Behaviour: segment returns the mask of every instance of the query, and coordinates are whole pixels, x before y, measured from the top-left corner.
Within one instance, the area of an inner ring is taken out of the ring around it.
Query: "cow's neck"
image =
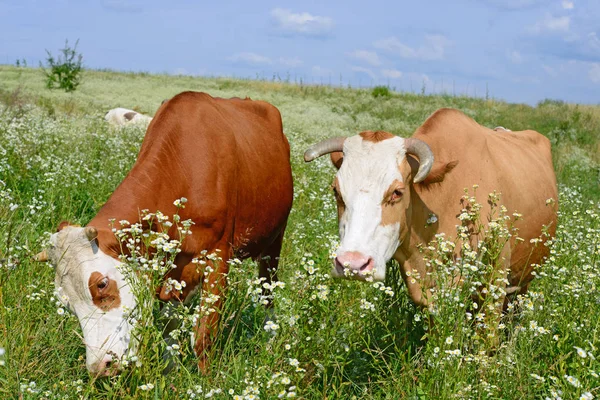
[[[411,184],[411,200],[410,221],[407,220],[407,229],[401,231],[400,244],[393,258],[400,264],[402,271],[402,275],[406,284],[411,299],[418,305],[427,306],[429,302],[429,291],[424,291],[423,285],[430,289],[431,283],[426,281],[427,277],[427,268],[422,255],[418,247],[420,245],[427,245],[438,231],[438,223],[428,224],[427,221],[433,213],[423,201],[419,192],[414,189]]]
[[[159,210],[166,214],[172,211],[174,198],[163,204],[160,203],[160,196],[156,196],[155,192],[170,193],[178,193],[177,187],[173,185],[173,180],[165,179],[164,166],[173,154],[157,152],[155,147],[143,145],[137,160],[129,173],[88,225],[94,225],[99,230],[99,245],[102,250],[114,257],[118,256],[121,252],[120,244],[112,232],[112,228],[120,229],[122,227],[119,222],[125,220],[133,224],[139,222],[141,210],[147,209],[153,212]],[[178,171],[170,171],[174,176],[178,176]],[[147,162],[149,158],[153,162]]]
[[[121,244],[115,236],[113,228],[119,229],[123,228],[119,222],[125,220],[132,224],[137,223],[140,219],[139,201],[133,194],[124,192],[122,184],[113,194],[88,225],[94,226],[98,231],[98,239],[101,250],[112,257],[117,258],[122,251]]]

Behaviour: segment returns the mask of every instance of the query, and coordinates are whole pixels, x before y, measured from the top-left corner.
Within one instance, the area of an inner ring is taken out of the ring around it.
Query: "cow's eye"
[[[108,278],[104,278],[96,284],[98,289],[103,289],[107,287],[108,285]]]
[[[396,201],[400,199],[403,195],[402,191],[399,189],[395,189],[391,196],[391,201]]]

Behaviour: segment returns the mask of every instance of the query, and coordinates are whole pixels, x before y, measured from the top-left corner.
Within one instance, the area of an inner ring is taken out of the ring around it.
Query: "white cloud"
[[[567,0],[563,0],[562,3],[562,5],[563,9],[570,10],[574,8],[574,2],[572,1]]]
[[[255,53],[249,52],[242,52],[234,55],[228,58],[233,61],[247,64],[256,65],[273,64],[270,58]]]
[[[350,53],[347,53],[347,55],[354,58],[365,62],[370,65],[375,66],[380,66],[381,62],[376,52],[369,51],[363,50],[356,50]]]
[[[381,72],[383,77],[394,79],[398,79],[402,77],[403,75],[404,74],[400,71],[395,69],[383,69]]]
[[[353,66],[352,65],[351,70],[355,72],[363,73],[367,74],[370,78],[375,79],[376,79],[376,74],[371,70],[370,69],[358,66]]]
[[[310,36],[321,36],[325,35],[331,31],[334,25],[333,19],[328,17],[312,15],[306,12],[300,13],[294,13],[289,10],[280,8],[276,8],[271,11],[271,15],[275,22],[278,29],[284,33],[291,34],[296,34]]]
[[[285,66],[290,67],[292,68],[297,67],[303,64],[302,59],[301,61],[298,57],[290,58],[280,57],[279,59],[279,63]]]
[[[534,33],[551,32],[568,32],[570,27],[571,18],[569,16],[555,17],[547,14],[545,18],[529,28],[530,31]]]
[[[596,83],[600,83],[600,63],[593,63],[589,71],[589,78],[592,82]]]
[[[544,25],[546,29],[550,30],[567,31],[569,30],[570,22],[570,17],[568,16],[564,16],[562,17],[557,17],[555,18],[551,17],[545,20]]]
[[[424,44],[417,48],[413,48],[408,46],[395,37],[391,37],[374,42],[374,46],[381,49],[397,55],[403,58],[423,60],[439,60],[444,59],[446,48],[453,43],[443,35],[426,35]]]
[[[514,51],[507,51],[507,57],[512,63],[517,64],[521,64],[523,60],[522,56],[521,55],[518,51],[512,50]]]

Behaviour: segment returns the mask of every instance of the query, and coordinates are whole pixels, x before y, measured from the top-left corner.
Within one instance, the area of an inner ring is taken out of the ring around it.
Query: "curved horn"
[[[418,183],[422,181],[426,178],[430,171],[433,165],[434,159],[433,153],[428,145],[424,142],[418,139],[413,138],[409,138],[404,141],[407,154],[411,154],[416,156],[419,160],[419,169],[414,178],[413,179],[413,183]]]
[[[48,254],[46,250],[41,251],[41,252],[34,256],[34,260],[38,262],[44,262],[48,261]]]
[[[84,228],[84,232],[89,241],[91,241],[95,239],[98,235],[98,232],[96,228],[92,226],[88,226]]]
[[[339,152],[343,150],[343,144],[347,137],[334,137],[322,141],[312,146],[304,152],[304,158],[305,162],[309,162],[325,154],[328,154],[334,152]]]

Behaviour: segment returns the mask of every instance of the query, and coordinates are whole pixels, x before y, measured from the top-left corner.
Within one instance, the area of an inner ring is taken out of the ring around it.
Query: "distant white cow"
[[[111,125],[115,127],[121,127],[127,125],[133,124],[137,125],[140,124],[148,125],[153,118],[146,115],[144,115],[132,110],[124,108],[116,108],[107,112],[104,118]]]
[[[493,129],[493,130],[497,132],[500,131],[506,131],[510,132],[511,130],[501,126],[498,126]]]

